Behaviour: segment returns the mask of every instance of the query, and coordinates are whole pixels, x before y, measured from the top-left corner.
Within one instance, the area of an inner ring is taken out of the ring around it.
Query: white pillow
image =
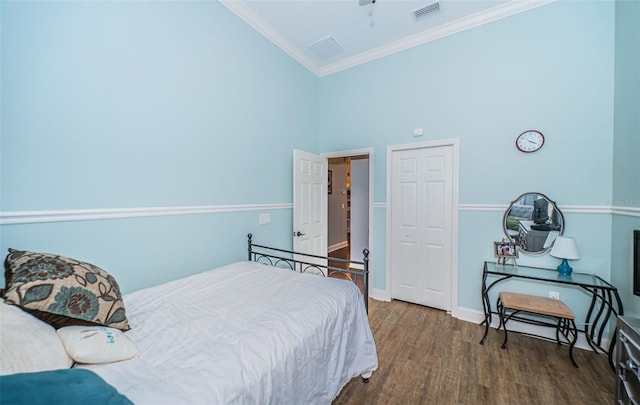
[[[72,359],[68,356],[54,328],[48,324],[38,319],[16,306],[0,302],[0,375],[20,373],[46,371],[60,369],[69,369],[73,363]]]
[[[138,349],[134,342],[127,337],[121,330],[102,326],[69,326],[58,329],[57,332],[69,356],[78,363],[91,364],[108,363],[129,359],[138,355]]]

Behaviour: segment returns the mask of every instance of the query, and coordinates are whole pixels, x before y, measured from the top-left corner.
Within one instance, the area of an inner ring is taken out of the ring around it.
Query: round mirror
[[[521,195],[509,205],[503,217],[503,229],[510,241],[516,243],[521,252],[534,255],[543,254],[552,247],[556,237],[562,235],[564,230],[564,218],[556,203],[541,193],[526,193]]]

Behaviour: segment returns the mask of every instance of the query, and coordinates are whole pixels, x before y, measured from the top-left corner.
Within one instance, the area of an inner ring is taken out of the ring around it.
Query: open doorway
[[[369,249],[370,209],[370,186],[369,171],[370,160],[368,155],[361,155],[345,156],[329,158],[328,163],[329,177],[327,211],[328,227],[327,248],[328,256],[348,260],[361,260],[364,248]],[[329,261],[337,267],[343,267],[342,263]]]

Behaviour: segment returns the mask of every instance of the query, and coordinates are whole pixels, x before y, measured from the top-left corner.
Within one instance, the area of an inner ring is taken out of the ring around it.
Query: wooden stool
[[[569,344],[570,342],[569,354],[574,367],[578,367],[573,355],[573,349],[577,340],[577,329],[574,321],[575,316],[571,310],[562,301],[555,299],[537,296],[503,291],[499,295],[497,306],[500,317],[500,324],[498,328],[503,327],[505,335],[502,349],[506,349],[508,335],[507,333],[506,322],[517,313],[522,312],[550,317],[556,319],[556,343],[561,344],[559,336],[561,332]],[[531,322],[531,323],[550,326],[551,325],[540,322]],[[507,315],[507,310],[511,311]],[[572,336],[571,341],[569,336]]]

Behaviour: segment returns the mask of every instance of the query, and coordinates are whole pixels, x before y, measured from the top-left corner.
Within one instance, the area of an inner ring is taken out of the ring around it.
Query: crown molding
[[[464,31],[547,4],[555,2],[556,0],[513,0],[497,6],[430,29],[392,42],[323,67],[319,67],[320,77],[328,75],[377,59],[402,51]]]
[[[319,72],[317,64],[304,54],[278,31],[241,1],[233,0],[217,0],[224,6],[278,47],[295,60],[317,76],[319,76]]]
[[[272,26],[241,1],[235,0],[217,0],[223,5],[298,62],[318,77],[322,77],[405,50],[507,17],[513,15],[557,1],[555,0],[512,0],[492,8],[410,36],[397,40],[373,49],[321,67],[281,34]]]

